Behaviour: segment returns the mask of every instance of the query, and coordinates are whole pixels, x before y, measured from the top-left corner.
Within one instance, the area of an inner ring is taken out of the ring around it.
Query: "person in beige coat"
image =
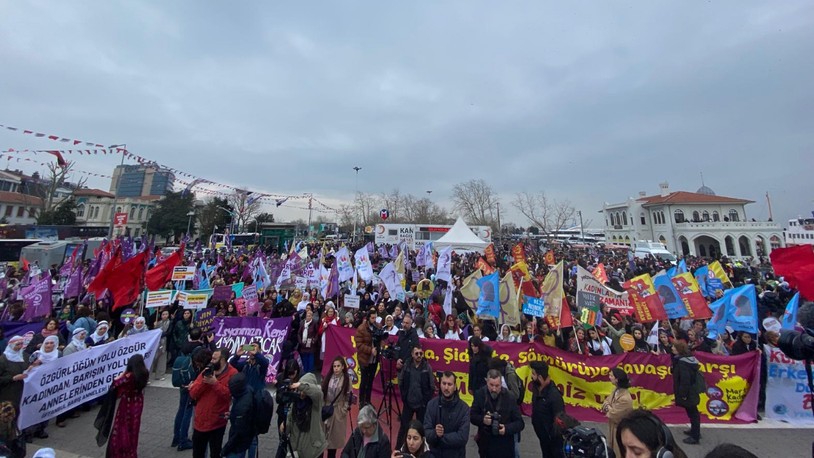
[[[327,458],[335,458],[337,449],[341,450],[344,446],[346,441],[349,406],[348,402],[351,388],[347,362],[342,356],[338,356],[332,361],[330,375],[324,378],[322,384],[324,406],[333,405],[333,415],[324,422],[327,445]]]
[[[610,381],[615,387],[613,391],[604,401],[601,410],[607,416],[609,424],[609,433],[608,437],[616,456],[621,456],[619,445],[615,440],[616,434],[616,429],[620,421],[628,414],[633,411],[633,402],[632,397],[629,391],[630,385],[630,380],[627,374],[621,368],[613,368],[609,377]]]

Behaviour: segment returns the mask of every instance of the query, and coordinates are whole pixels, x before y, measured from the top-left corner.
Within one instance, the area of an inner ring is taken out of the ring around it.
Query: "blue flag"
[[[685,260],[683,258],[678,264],[676,274],[680,274],[688,272],[688,271]]]
[[[500,279],[497,271],[492,274],[481,278],[477,280],[477,284],[480,289],[480,294],[478,298],[478,302],[477,315],[489,315],[498,318],[500,314],[500,304],[499,285]]]
[[[707,266],[702,266],[695,271],[694,275],[699,285],[700,292],[706,297],[715,297],[714,290],[710,291],[707,281],[709,277],[709,270]]]
[[[716,301],[712,302],[709,307],[712,312],[712,316],[707,324],[708,336],[711,339],[716,339],[718,335],[722,334],[725,330],[727,319],[727,308],[725,304],[727,299],[726,294],[725,296]]]
[[[781,322],[782,324],[781,329],[786,330],[792,330],[796,327],[799,304],[800,293],[798,291],[792,298],[788,303]]]
[[[756,334],[758,333],[758,316],[756,290],[754,285],[750,284],[737,288],[724,291],[724,297],[730,299],[726,303],[728,310],[728,315],[727,324],[731,326],[735,331]]]
[[[669,276],[665,274],[661,274],[653,277],[653,282],[657,293],[661,299],[668,318],[673,319],[681,318],[688,315],[687,309],[671,280]]]

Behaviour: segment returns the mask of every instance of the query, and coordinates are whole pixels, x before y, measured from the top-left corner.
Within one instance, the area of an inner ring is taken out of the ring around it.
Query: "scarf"
[[[44,341],[41,348],[38,352],[38,358],[41,362],[46,363],[55,360],[59,357],[59,338],[56,336],[48,336]],[[44,350],[45,346],[49,341],[54,341],[54,348],[51,352],[47,352]]]
[[[5,349],[4,354],[7,360],[11,362],[24,362],[23,347],[18,351],[13,350],[13,347],[19,342],[24,342],[23,338],[19,336],[15,336],[10,339]]]
[[[90,336],[93,343],[95,345],[108,339],[108,332],[109,326],[107,321],[100,321],[98,324],[96,329]],[[104,334],[100,336],[97,332],[101,329],[104,329]]]
[[[43,328],[42,332],[41,330],[41,335],[45,336],[43,337],[57,336],[59,332],[59,329],[58,329],[51,331],[50,331],[45,328]]]
[[[84,338],[80,338],[84,332],[85,335],[87,332],[82,328],[78,328],[74,330],[72,337],[72,343],[77,350],[84,350],[86,347],[85,343]]]
[[[134,320],[134,326],[134,327],[129,330],[127,335],[130,335],[142,333],[147,331],[146,321],[144,317],[139,317]],[[137,328],[135,325],[139,324],[140,323],[142,324],[141,328]]]

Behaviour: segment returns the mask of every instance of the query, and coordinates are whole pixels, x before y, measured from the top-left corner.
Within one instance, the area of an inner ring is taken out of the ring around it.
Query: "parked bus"
[[[231,242],[232,247],[238,247],[243,246],[247,249],[253,249],[259,244],[260,234],[258,233],[240,233],[238,234],[230,234]],[[224,234],[220,233],[215,233],[212,237],[210,245],[214,242],[215,249],[218,250],[225,247],[224,238]]]

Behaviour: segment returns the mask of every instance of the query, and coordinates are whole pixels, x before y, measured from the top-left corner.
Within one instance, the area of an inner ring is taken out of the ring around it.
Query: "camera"
[[[202,370],[202,375],[205,377],[209,377],[213,375],[214,373],[214,367],[211,363],[207,365],[206,365],[203,371]]]
[[[291,384],[293,383],[291,379],[285,379],[279,382],[278,381],[277,390],[278,402],[281,404],[289,404],[300,399],[300,393],[296,390],[291,390]]]
[[[501,415],[497,412],[490,412],[489,414],[492,420],[491,427],[491,434],[494,436],[498,436],[499,434],[500,427],[499,423],[501,419]]]
[[[581,426],[577,426],[567,430],[564,435],[564,453],[567,458],[614,458],[613,450],[608,448],[606,439],[602,433],[594,428],[589,428]]]
[[[372,325],[370,331],[371,333],[373,346],[377,348],[379,347],[382,341],[386,341],[389,335],[383,328],[379,328]]]
[[[778,346],[783,353],[791,359],[800,360],[805,360],[814,359],[814,329],[807,328],[805,332],[789,331],[785,330],[781,332],[780,338],[778,342]]]
[[[387,348],[382,349],[380,353],[382,357],[387,360],[397,360],[401,349],[400,347],[393,344],[390,344],[385,347]]]
[[[400,451],[396,451],[396,456],[398,456],[404,458],[413,458],[415,457],[411,454],[407,452]]]

